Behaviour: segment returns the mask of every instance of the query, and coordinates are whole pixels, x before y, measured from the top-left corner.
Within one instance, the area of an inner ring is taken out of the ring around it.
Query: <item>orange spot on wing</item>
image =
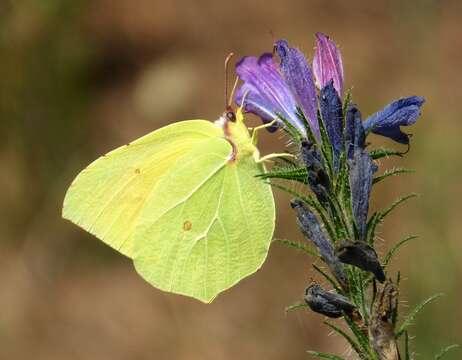
[[[183,229],[184,231],[188,231],[191,230],[192,226],[192,223],[188,220],[186,220],[183,224]]]

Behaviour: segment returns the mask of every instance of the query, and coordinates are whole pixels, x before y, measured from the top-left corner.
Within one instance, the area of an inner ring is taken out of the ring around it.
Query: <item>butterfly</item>
[[[100,157],[78,174],[65,195],[62,216],[94,235],[105,243],[133,260],[136,271],[148,282],[158,289],[192,297],[207,303],[212,301],[217,295],[259,269],[267,256],[275,227],[275,205],[271,187],[256,176],[266,171],[256,145],[257,130],[268,125],[262,125],[250,131],[245,125],[242,106],[234,112],[230,106],[216,122],[204,120],[190,120],[177,122],[154,131]]]

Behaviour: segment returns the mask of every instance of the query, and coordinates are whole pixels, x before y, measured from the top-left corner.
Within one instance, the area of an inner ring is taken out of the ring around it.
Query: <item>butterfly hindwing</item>
[[[259,269],[266,257],[274,229],[275,210],[273,197],[270,186],[254,176],[263,171],[262,165],[257,163],[252,156],[229,162],[229,156],[231,148],[228,142],[223,139],[211,139],[203,144],[203,148],[192,151],[182,158],[172,171],[160,181],[148,200],[140,216],[134,239],[134,261],[137,271],[154,286],[163,290],[190,296],[209,303],[221,292]]]

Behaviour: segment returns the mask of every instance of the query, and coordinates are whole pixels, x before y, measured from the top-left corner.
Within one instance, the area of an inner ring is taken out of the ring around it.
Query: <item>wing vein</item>
[[[157,219],[153,220],[155,221],[160,218],[173,209],[180,205],[185,203],[191,196],[209,181],[211,177],[213,177],[216,173],[220,171],[223,166],[225,165],[225,161],[221,162],[218,167],[214,169],[213,170],[206,178],[193,189],[184,197],[167,209],[162,213],[158,215],[157,214]]]

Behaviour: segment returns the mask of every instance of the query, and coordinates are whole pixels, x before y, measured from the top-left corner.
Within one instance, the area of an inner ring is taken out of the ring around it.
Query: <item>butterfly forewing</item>
[[[206,120],[191,120],[172,124],[144,136],[127,145],[118,148],[101,157],[92,163],[77,176],[66,194],[63,207],[63,217],[73,222],[94,235],[109,245],[127,256],[132,257],[132,242],[134,229],[146,200],[156,185],[175,165],[181,158],[205,140],[223,135],[222,130]]]

